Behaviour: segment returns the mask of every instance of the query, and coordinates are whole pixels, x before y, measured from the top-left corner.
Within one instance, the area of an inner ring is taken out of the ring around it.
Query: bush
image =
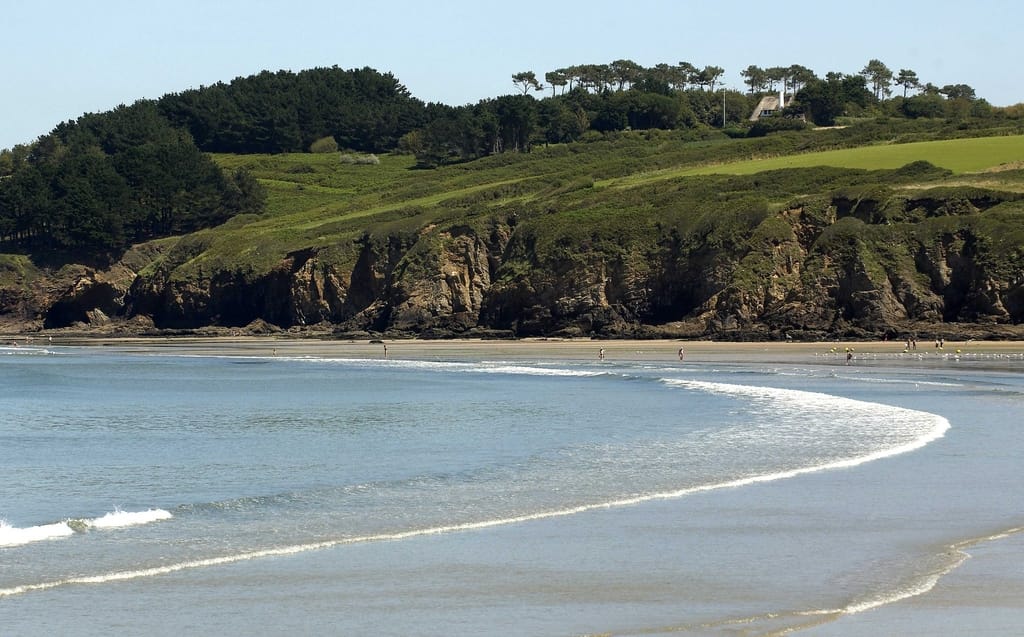
[[[800,119],[784,117],[768,117],[760,119],[752,126],[747,134],[750,137],[762,137],[772,133],[783,131],[803,130],[807,128],[806,123]]]
[[[338,145],[333,136],[327,136],[316,140],[309,147],[309,152],[318,154],[323,153],[332,153],[338,151]]]

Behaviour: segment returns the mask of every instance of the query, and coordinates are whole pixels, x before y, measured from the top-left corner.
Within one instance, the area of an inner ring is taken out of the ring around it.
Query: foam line
[[[971,556],[967,549],[980,544],[1001,540],[1024,532],[1024,527],[1016,527],[985,536],[961,541],[948,546],[948,560],[939,567],[921,575],[892,590],[867,599],[857,601],[839,609],[808,611],[800,614],[811,615],[847,615],[860,613],[928,593],[936,586],[941,579],[965,563]]]
[[[101,517],[86,521],[87,526],[103,529],[117,528],[147,524],[151,522],[165,520],[172,518],[172,513],[162,509],[150,509],[145,511],[129,512],[115,509],[115,511],[108,513]]]
[[[172,518],[172,513],[162,509],[151,509],[144,511],[130,512],[117,509],[98,518],[88,519],[69,519],[59,522],[23,528],[14,527],[0,520],[0,547],[15,547],[35,542],[69,537],[77,533],[83,533],[92,528],[101,529],[110,529],[141,525]]]
[[[24,528],[10,526],[5,521],[0,521],[0,547],[11,547],[73,535],[75,532],[67,522],[61,522]]]

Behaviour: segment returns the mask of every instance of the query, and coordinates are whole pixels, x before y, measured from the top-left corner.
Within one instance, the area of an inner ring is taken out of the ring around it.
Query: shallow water
[[[85,348],[22,349],[0,352],[0,467],[0,615],[12,634],[143,632],[148,634],[326,632],[334,634],[415,635],[730,634],[766,634],[799,626],[836,635],[859,630],[864,618],[933,596],[977,552],[1018,544],[1024,521],[1024,494],[1019,477],[1024,435],[1014,416],[1024,403],[1024,381],[1019,364],[901,366],[893,360],[857,367],[805,364],[531,361],[419,361],[145,355]]]

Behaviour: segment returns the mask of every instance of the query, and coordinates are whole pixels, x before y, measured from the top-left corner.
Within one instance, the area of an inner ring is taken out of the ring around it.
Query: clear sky
[[[300,0],[1,0],[0,5],[0,58],[4,62],[0,85],[0,149],[32,141],[61,122],[80,115],[267,70],[301,70],[318,66],[369,67],[392,73],[421,100],[459,105],[514,92],[511,74],[533,70],[541,80],[547,71],[571,65],[630,59],[644,66],[684,62],[724,67],[727,87],[744,89],[739,71],[752,64],[762,67],[802,64],[821,76],[830,71],[857,74],[870,59],[879,59],[895,73],[904,68],[915,71],[923,83],[971,85],[980,97],[999,107],[1024,102],[1024,65],[1020,64],[1024,10],[1019,0],[861,0],[854,2],[783,0],[777,2],[685,0],[513,0],[506,2],[454,0]]]

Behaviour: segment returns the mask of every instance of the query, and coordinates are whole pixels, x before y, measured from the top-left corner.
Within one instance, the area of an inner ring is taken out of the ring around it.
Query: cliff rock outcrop
[[[999,242],[1000,227],[1016,222],[1019,204],[990,197],[943,199],[937,196],[883,200],[839,194],[826,201],[811,201],[776,212],[745,213],[742,227],[728,236],[714,228],[685,233],[674,227],[653,227],[621,244],[596,237],[581,246],[564,237],[558,249],[538,248],[540,220],[517,225],[515,218],[495,216],[479,226],[428,224],[415,233],[367,234],[347,245],[312,247],[291,252],[268,268],[203,266],[204,244],[187,238],[167,249],[139,249],[106,270],[69,265],[54,273],[35,272],[32,286],[8,282],[0,288],[0,317],[29,329],[116,326],[129,331],[220,327],[241,328],[259,320],[285,329],[327,325],[329,329],[441,337],[477,334],[528,336],[715,336],[737,338],[821,337],[825,335],[878,336],[916,332],[951,333],[964,328],[979,336],[1011,334],[1024,320],[1024,265],[1019,246]],[[1009,212],[1001,217],[987,212],[1001,208]]]

